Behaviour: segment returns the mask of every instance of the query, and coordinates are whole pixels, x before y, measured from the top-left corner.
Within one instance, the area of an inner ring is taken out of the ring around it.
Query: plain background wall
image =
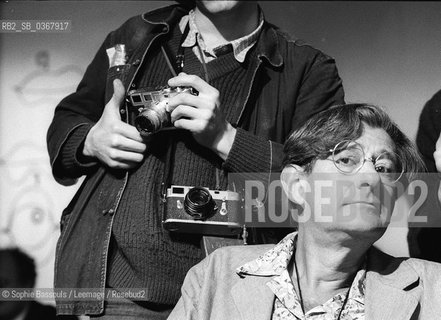
[[[40,276],[37,283],[39,287],[52,287],[54,250],[58,232],[58,222],[61,212],[73,195],[77,186],[67,188],[56,184],[51,176],[46,148],[45,135],[57,102],[74,89],[91,59],[109,31],[116,28],[129,17],[172,2],[138,1],[81,1],[61,2],[57,1],[27,2],[12,1],[0,3],[0,19],[35,19],[72,20],[71,33],[0,34],[0,246],[18,245],[36,259]],[[346,92],[346,100],[350,102],[365,101],[385,106],[393,118],[410,137],[415,137],[420,112],[424,104],[441,86],[441,18],[441,2],[308,2],[272,1],[261,3],[267,19],[299,38],[303,39],[335,58]],[[395,228],[389,232],[379,245],[395,255],[407,255],[406,229]]]

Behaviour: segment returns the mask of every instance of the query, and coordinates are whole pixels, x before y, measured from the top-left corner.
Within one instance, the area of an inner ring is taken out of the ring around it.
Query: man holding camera
[[[57,301],[58,314],[87,314],[108,319],[165,318],[179,298],[181,285],[188,269],[202,259],[201,235],[172,232],[164,229],[162,223],[167,213],[165,188],[171,185],[204,187],[213,190],[227,190],[227,174],[233,172],[270,172],[280,170],[283,150],[282,144],[291,131],[312,115],[332,105],[343,102],[343,88],[333,59],[307,45],[292,40],[265,20],[259,6],[254,1],[197,1],[195,8],[187,3],[155,10],[133,18],[108,36],[88,68],[76,92],[62,100],[57,107],[48,134],[48,146],[54,176],[61,184],[72,184],[79,176],[88,175],[75,197],[63,213],[61,225],[62,231],[57,247],[55,285],[64,288],[114,288],[122,292],[142,288],[145,293],[140,301],[125,299],[118,301]],[[127,98],[133,90],[149,93],[150,88],[165,86],[185,88],[192,87],[197,94],[183,92],[167,98],[166,110],[169,114],[168,128],[143,137],[130,121],[133,117]]]

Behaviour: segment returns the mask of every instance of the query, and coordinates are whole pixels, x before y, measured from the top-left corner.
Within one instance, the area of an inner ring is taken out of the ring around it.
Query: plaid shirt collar
[[[193,47],[198,44],[206,56],[211,59],[216,58],[215,52],[222,47],[226,46],[231,45],[233,50],[234,55],[237,61],[241,63],[244,62],[247,52],[253,47],[256,42],[263,27],[264,19],[262,11],[260,9],[259,20],[259,24],[257,28],[250,34],[240,38],[232,41],[227,44],[214,48],[207,48],[207,47],[199,31],[195,22],[195,14],[194,10],[191,10],[188,15],[185,16],[180,20],[179,25],[181,32],[183,32],[188,22],[190,28],[189,33],[182,45],[184,47]]]

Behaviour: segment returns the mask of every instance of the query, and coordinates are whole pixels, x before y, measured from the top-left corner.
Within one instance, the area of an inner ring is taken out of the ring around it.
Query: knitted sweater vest
[[[202,259],[203,255],[200,246],[201,235],[194,235],[172,233],[162,228],[162,209],[160,193],[165,165],[165,156],[170,137],[176,141],[176,149],[173,160],[172,185],[202,186],[214,189],[216,185],[216,168],[221,169],[222,161],[213,151],[198,144],[190,132],[183,130],[155,134],[147,145],[147,150],[144,162],[130,173],[128,183],[115,216],[112,233],[111,248],[108,271],[108,286],[116,288],[144,288],[148,302],[160,304],[175,304],[180,296],[180,289],[187,271]],[[246,63],[240,64],[234,57],[233,52],[228,52],[206,64],[210,85],[220,90],[221,108],[228,122],[232,120],[237,111],[237,100],[245,79],[247,68]],[[159,46],[151,51],[138,87],[147,87],[164,86],[172,76]],[[185,48],[185,57],[184,72],[205,78],[203,66],[189,47]],[[176,25],[168,42],[171,52],[176,52],[181,38],[181,33]],[[220,170],[220,186],[225,189],[227,185],[226,175]]]

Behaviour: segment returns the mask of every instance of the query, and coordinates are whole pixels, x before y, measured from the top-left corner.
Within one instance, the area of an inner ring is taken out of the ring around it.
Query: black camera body
[[[167,105],[170,98],[178,94],[185,92],[195,95],[197,95],[197,91],[190,87],[167,87],[151,88],[143,88],[129,91],[126,97],[126,100],[130,116],[129,123],[135,126],[142,136],[147,136],[160,130],[172,127],[170,119],[170,114],[166,110]]]
[[[193,233],[205,235],[211,235],[226,236],[239,234],[242,230],[242,226],[239,222],[239,216],[243,206],[239,193],[228,191],[211,190],[207,188],[201,187],[179,186],[173,185],[167,189],[166,200],[166,210],[164,211],[163,224],[164,228],[170,231],[186,233]]]

